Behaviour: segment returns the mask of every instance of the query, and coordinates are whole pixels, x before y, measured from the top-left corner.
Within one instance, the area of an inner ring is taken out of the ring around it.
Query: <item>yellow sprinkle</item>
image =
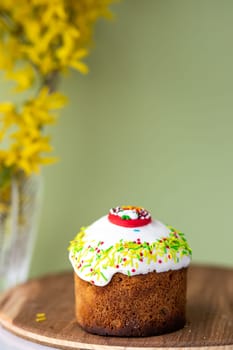
[[[37,313],[36,316],[35,321],[37,322],[41,322],[46,320],[46,314],[44,313]]]
[[[46,317],[41,318],[43,317],[39,318],[36,318],[36,322],[41,322],[46,320]]]

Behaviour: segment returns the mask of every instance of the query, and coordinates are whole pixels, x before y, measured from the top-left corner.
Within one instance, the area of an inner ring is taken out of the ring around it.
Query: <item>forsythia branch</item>
[[[0,175],[4,174],[0,180],[0,191],[5,186],[10,177],[14,174],[23,172],[28,175],[39,171],[42,165],[54,162],[54,158],[46,155],[52,151],[49,135],[46,135],[46,125],[56,123],[56,116],[53,111],[63,107],[66,101],[65,97],[56,91],[59,77],[69,69],[74,69],[83,74],[88,73],[88,66],[82,61],[89,53],[89,49],[92,44],[94,25],[100,17],[111,18],[109,7],[115,0],[27,0],[1,0],[0,5],[0,68],[5,74],[5,78],[16,83],[15,92],[28,91],[31,95],[31,86],[40,83],[39,91],[20,105],[9,102],[0,102],[0,145],[6,145],[0,148]]]

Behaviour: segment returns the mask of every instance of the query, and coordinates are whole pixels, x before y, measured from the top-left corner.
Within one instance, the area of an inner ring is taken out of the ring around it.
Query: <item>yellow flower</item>
[[[16,107],[13,103],[7,102],[3,102],[5,103],[0,103],[0,126],[4,131],[13,125],[17,123],[18,116],[16,111]]]
[[[34,134],[32,133],[28,133],[28,129],[22,129],[12,135],[12,137],[15,141],[8,152],[6,157],[5,164],[8,167],[12,166],[16,166],[24,171],[28,175],[34,172],[39,172],[41,163],[42,164],[48,163],[48,160],[46,156],[44,158],[44,153],[51,152],[52,148],[50,144],[50,138],[47,136],[42,136],[41,133]],[[49,161],[51,162],[55,160],[55,158],[50,158]]]
[[[43,107],[49,109],[59,109],[63,107],[66,103],[67,102],[67,98],[63,95],[61,93],[55,92],[50,94],[49,91],[48,87],[43,87],[45,88],[42,88],[39,94],[36,99],[31,99],[31,103],[33,103],[35,107]]]
[[[61,108],[66,102],[66,98],[60,93],[56,92],[49,94],[49,89],[45,86],[35,98],[29,99],[23,106],[21,110],[17,111],[15,105],[11,103],[4,103],[0,104],[1,122],[3,126],[0,135],[2,137],[8,133],[8,129],[13,125],[17,125],[17,129],[10,133],[11,145],[9,149],[1,153],[1,158],[0,159],[6,167],[16,167],[24,171],[28,175],[34,172],[38,172],[42,164],[49,164],[55,162],[56,158],[52,157],[48,157],[44,154],[51,152],[52,148],[50,144],[50,137],[42,135],[42,126],[54,122],[55,118],[51,113],[51,111]]]
[[[3,42],[2,40],[0,43],[0,69],[8,71],[13,69],[15,63],[20,57],[21,47],[17,39],[13,38],[9,38],[8,40]]]
[[[24,24],[24,28],[25,34],[27,38],[28,42],[34,42],[40,38],[41,32],[41,24],[39,21],[35,21],[35,20],[29,17],[25,22]]]
[[[15,87],[15,91],[18,92],[24,91],[32,86],[34,79],[34,73],[31,66],[28,65],[23,68],[19,70],[19,69],[16,71],[8,71],[7,76],[6,74],[7,78],[14,80],[17,82],[17,86]]]
[[[70,66],[75,69],[79,71],[84,74],[86,74],[88,73],[88,69],[87,65],[80,61],[80,59],[88,55],[88,51],[84,49],[79,49],[73,54],[70,60]]]
[[[9,102],[2,102],[4,103],[0,103],[0,113],[10,113],[14,111],[15,111],[15,105],[13,103]]]

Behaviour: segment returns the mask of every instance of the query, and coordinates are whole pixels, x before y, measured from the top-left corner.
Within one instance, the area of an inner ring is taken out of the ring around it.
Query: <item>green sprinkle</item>
[[[131,220],[130,216],[126,215],[122,215],[121,218],[123,220]]]
[[[106,253],[110,251],[108,250],[110,250],[114,247],[112,246],[111,246],[104,251]]]
[[[101,272],[100,273],[101,275],[105,281],[108,281],[107,277]]]
[[[141,248],[138,244],[138,247],[136,247],[128,248],[131,250],[137,250]]]
[[[83,268],[86,268],[91,266],[91,264],[86,264],[88,265],[84,265]]]
[[[121,248],[117,249],[118,252],[124,250],[124,247],[119,247]]]

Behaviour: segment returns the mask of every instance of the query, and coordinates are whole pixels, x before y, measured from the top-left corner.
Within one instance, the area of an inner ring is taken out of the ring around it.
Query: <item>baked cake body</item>
[[[75,272],[75,308],[77,321],[82,328],[92,333],[101,335],[122,336],[145,336],[161,334],[176,330],[184,326],[185,322],[186,284],[187,269],[191,258],[191,250],[183,233],[156,220],[152,220],[151,216],[145,209],[131,206],[111,209],[110,214],[101,218],[88,227],[82,229],[71,243],[69,256]]]
[[[185,323],[186,283],[187,268],[178,270],[160,273],[152,272],[145,275],[138,275],[130,277],[120,273],[115,274],[109,284],[103,288],[93,285],[81,279],[75,274],[76,319],[82,328],[92,333],[102,335],[135,337],[156,335],[173,331],[183,327]]]

